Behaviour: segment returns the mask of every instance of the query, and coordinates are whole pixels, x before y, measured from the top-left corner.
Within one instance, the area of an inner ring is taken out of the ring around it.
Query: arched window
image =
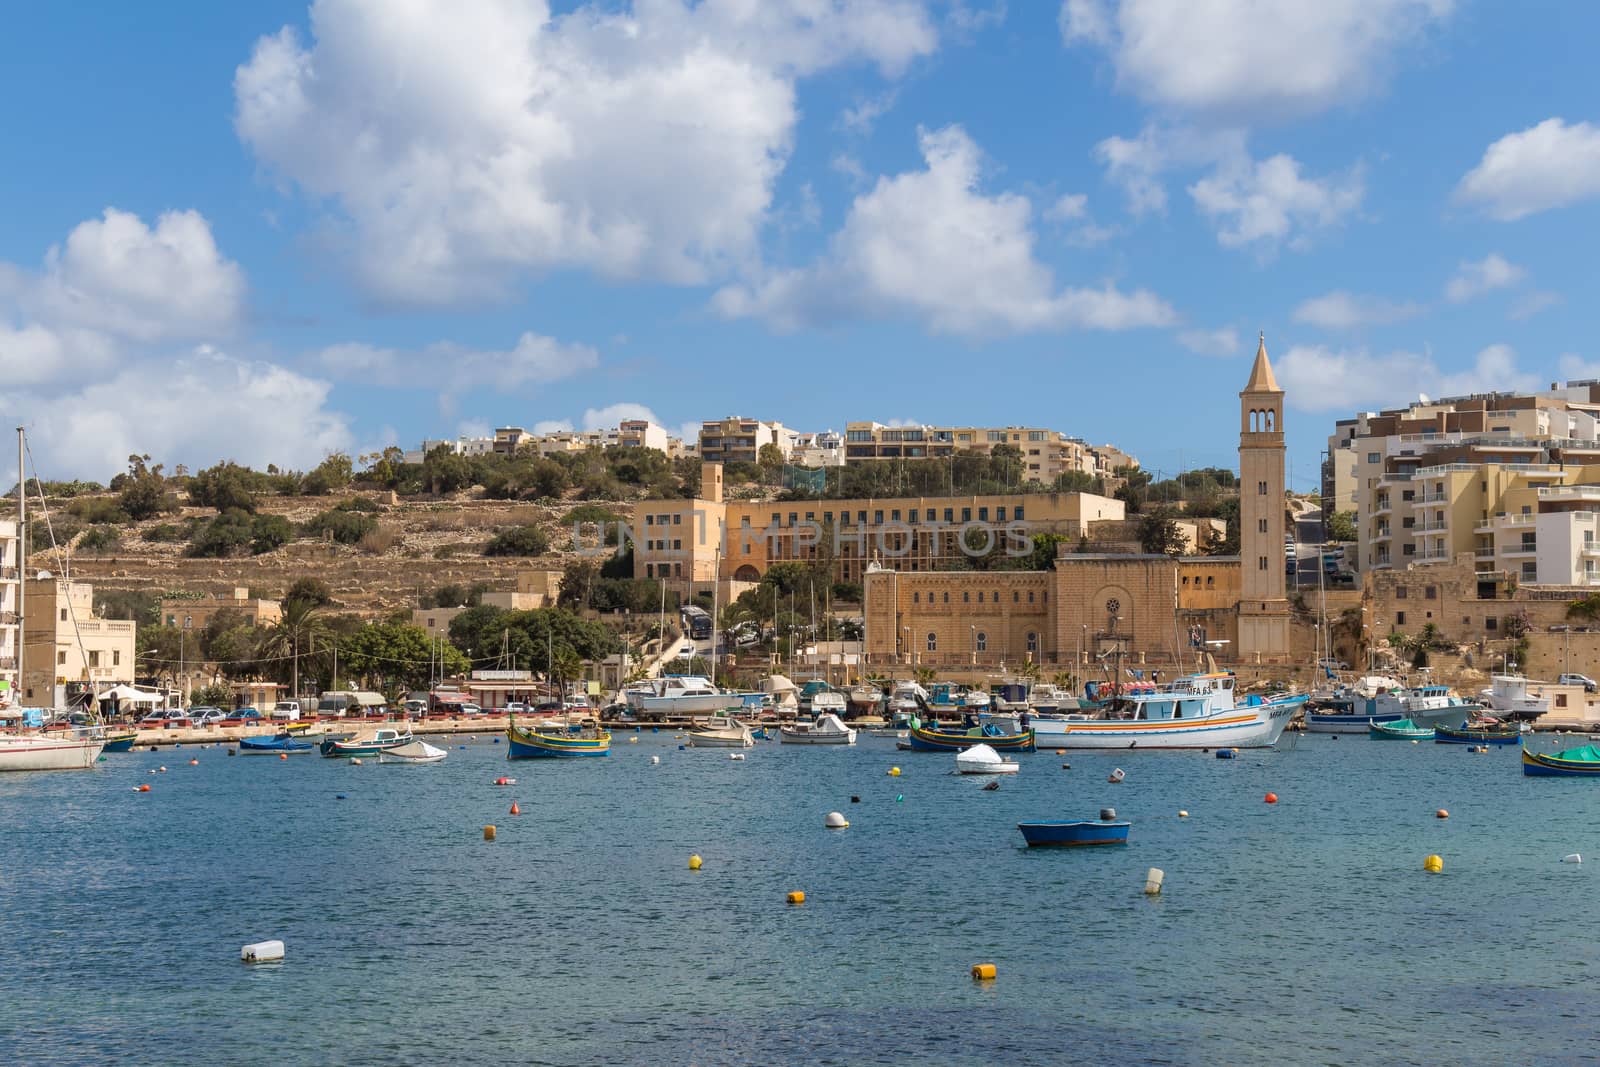
[[[986,632],[980,631],[976,633],[975,641],[976,643],[976,651],[981,652],[987,651],[987,636]]]
[[[913,603],[915,604],[920,603],[920,592],[913,592]]]
[[[1030,631],[1026,635],[1026,649],[1029,654],[1036,654],[1038,651],[1038,633]]]
[[[928,632],[926,642],[927,652],[937,652],[937,635],[933,632]]]

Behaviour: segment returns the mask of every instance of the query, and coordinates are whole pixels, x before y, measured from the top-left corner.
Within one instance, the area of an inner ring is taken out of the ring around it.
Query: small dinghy
[[[399,763],[412,764],[435,763],[444,760],[448,754],[446,750],[433,746],[421,741],[413,741],[411,743],[383,750],[379,754],[379,763]]]
[[[241,754],[263,754],[270,755],[283,753],[290,754],[308,753],[318,747],[315,743],[296,738],[286,733],[281,733],[275,736],[247,737],[239,739],[238,749]]]
[[[1016,761],[1003,759],[995,749],[986,744],[979,744],[956,755],[955,761],[958,772],[962,774],[980,775],[991,775],[1017,773],[1021,767]]]
[[[1114,809],[1102,809],[1100,819],[1096,820],[1030,822],[1017,824],[1029,847],[1064,847],[1126,844],[1131,823],[1116,820]]]

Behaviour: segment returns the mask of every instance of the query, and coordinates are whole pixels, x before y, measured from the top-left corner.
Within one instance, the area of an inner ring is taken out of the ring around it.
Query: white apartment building
[[[497,453],[509,455],[522,450],[531,450],[542,457],[582,451],[592,448],[637,447],[658,449],[674,459],[686,453],[683,442],[672,436],[662,427],[647,420],[624,420],[617,427],[593,430],[559,430],[541,434],[530,432],[520,427],[497,428],[493,436],[462,436],[452,440],[423,440],[420,450],[404,452],[403,460],[408,463],[421,463],[428,453],[441,445],[458,455],[473,457]]]
[[[845,462],[844,435],[830,429],[815,433],[798,435],[794,447],[789,456],[789,461],[796,466],[815,467],[843,466]]]

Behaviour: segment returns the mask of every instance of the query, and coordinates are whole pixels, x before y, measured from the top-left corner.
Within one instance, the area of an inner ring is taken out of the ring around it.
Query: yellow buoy
[[[689,869],[693,871],[697,871],[701,869],[702,865],[702,858],[697,854],[693,854],[689,857],[688,864]]]
[[[806,897],[804,891],[790,891],[786,897],[786,902],[791,905],[804,904]]]
[[[889,768],[888,775],[891,776],[901,776],[901,769],[897,766]]]
[[[1435,854],[1427,856],[1424,863],[1424,871],[1431,873],[1438,873],[1442,872],[1443,861],[1441,856]]]
[[[997,972],[996,966],[992,963],[978,963],[971,966],[971,977],[975,980],[992,980],[996,978]]]
[[[483,828],[483,837],[485,841],[492,841],[496,839],[497,828],[493,825],[485,825]]]

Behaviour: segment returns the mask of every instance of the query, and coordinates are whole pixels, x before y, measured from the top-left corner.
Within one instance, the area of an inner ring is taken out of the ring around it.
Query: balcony
[[[1511,546],[1500,548],[1500,554],[1507,557],[1520,556],[1531,556],[1536,554],[1538,547],[1534,544],[1519,543]]]
[[[1474,556],[1479,559],[1491,559],[1496,555],[1496,550],[1492,547],[1481,547],[1474,550]]]
[[[1448,521],[1433,520],[1424,523],[1422,526],[1414,528],[1422,532],[1436,532],[1448,530],[1449,526]]]
[[[1417,554],[1416,559],[1421,562],[1433,562],[1446,561],[1453,558],[1452,553],[1447,550],[1439,549],[1431,549]]]
[[[1443,492],[1435,492],[1416,498],[1423,503],[1435,503],[1446,502],[1450,499],[1447,494]]]

